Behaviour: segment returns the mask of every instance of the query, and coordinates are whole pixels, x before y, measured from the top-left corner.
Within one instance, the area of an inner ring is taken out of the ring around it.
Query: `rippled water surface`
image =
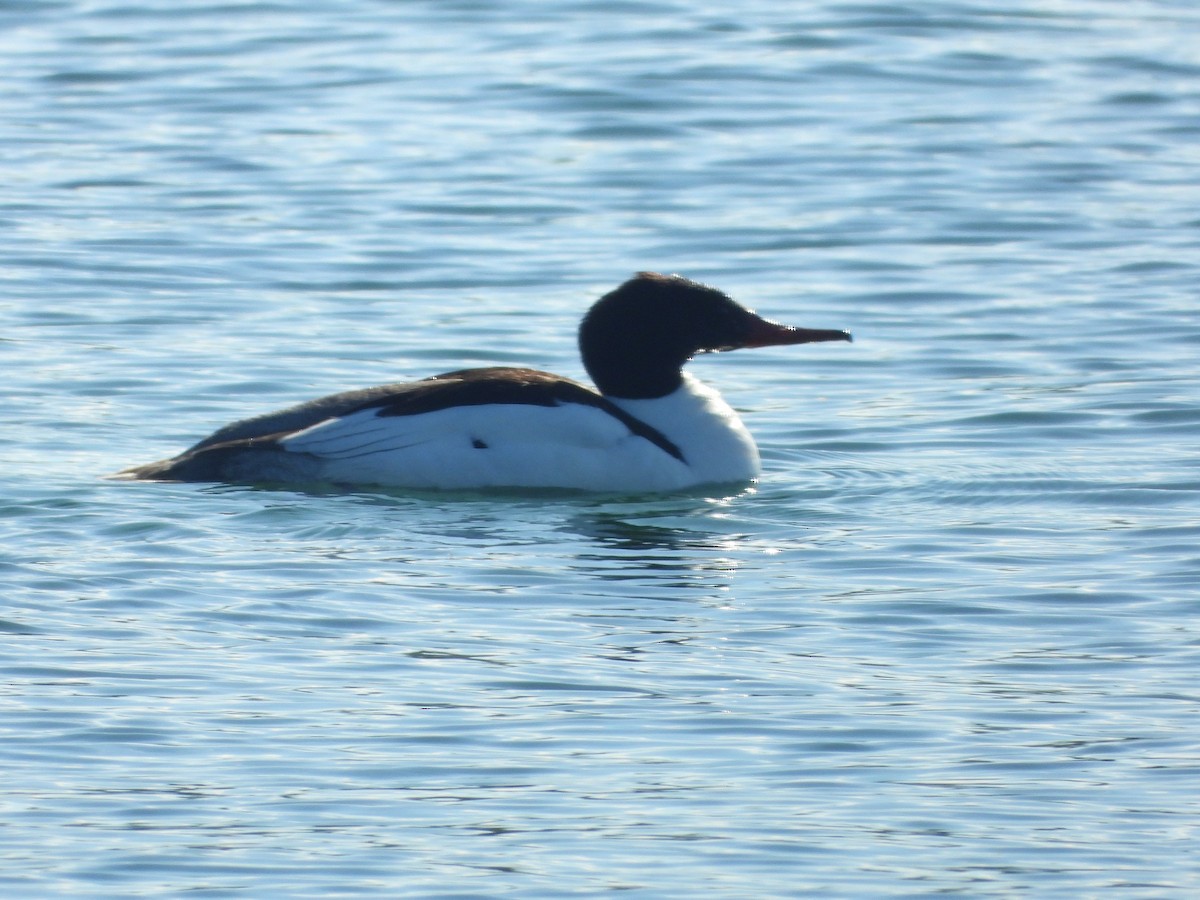
[[[1092,896],[1193,897],[1200,888],[1200,407],[1196,299],[1200,237],[1200,9],[1174,0],[986,3],[376,2],[13,2],[0,4],[0,250],[2,686],[0,742],[0,882],[7,896],[426,897]],[[762,483],[735,496],[555,497],[309,492],[102,481],[104,473],[176,452],[224,422],[335,391],[479,364],[527,364],[580,376],[572,332],[588,302],[640,268],[684,273],[717,285],[775,319],[854,331],[857,342],[708,356],[690,367],[741,409],[765,456]]]

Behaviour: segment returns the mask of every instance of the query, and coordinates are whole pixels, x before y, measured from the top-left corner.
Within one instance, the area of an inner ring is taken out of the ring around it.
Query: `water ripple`
[[[1194,734],[1196,523],[1195,135],[1196,13],[1182,3],[955,4],[606,2],[365,4],[323,8],[250,3],[0,4],[5,174],[0,193],[4,398],[0,568],[5,577],[0,728],[8,893],[445,897],[488,894],[702,893],[707,896],[878,896],[912,884],[929,893],[1193,896]],[[590,299],[643,267],[708,279],[775,319],[852,329],[852,346],[777,348],[704,357],[691,370],[720,387],[760,441],[765,473],[754,487],[635,498],[115,484],[100,475],[177,450],[223,422],[333,391],[478,364],[531,364],[582,377],[573,328]]]

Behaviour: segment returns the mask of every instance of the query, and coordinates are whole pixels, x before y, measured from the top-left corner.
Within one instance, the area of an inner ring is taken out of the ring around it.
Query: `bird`
[[[127,469],[113,476],[126,480],[275,485],[323,484],[406,489],[553,489],[595,492],[662,493],[721,484],[751,484],[759,478],[761,466],[757,445],[736,412],[712,389],[682,369],[697,353],[853,339],[846,330],[788,327],[757,315],[720,290],[679,275],[640,272],[597,300],[582,319],[577,338],[583,365],[596,388],[538,369],[498,366],[455,370],[415,381],[341,392],[227,425],[172,458]]]

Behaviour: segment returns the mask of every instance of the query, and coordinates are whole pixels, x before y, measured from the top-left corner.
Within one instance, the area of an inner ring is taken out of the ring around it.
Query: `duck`
[[[720,394],[682,369],[695,355],[749,348],[853,340],[847,330],[798,328],[763,318],[718,289],[678,275],[640,272],[597,300],[582,319],[577,338],[583,366],[596,388],[539,369],[497,366],[456,370],[414,381],[341,392],[226,425],[172,458],[126,469],[114,476],[125,480],[273,485],[323,484],[408,489],[553,489],[596,492],[653,493],[756,482],[762,469],[757,445],[739,416]]]

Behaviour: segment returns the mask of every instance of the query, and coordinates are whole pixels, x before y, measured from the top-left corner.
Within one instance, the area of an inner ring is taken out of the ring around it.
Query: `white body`
[[[463,406],[414,415],[380,416],[368,409],[318,423],[278,442],[315,479],[344,484],[371,484],[403,487],[464,489],[494,487],[562,488],[598,491],[664,491],[711,483],[748,482],[760,472],[759,456],[754,441],[733,409],[713,390],[684,373],[682,387],[663,398],[612,401],[659,432],[680,449],[682,461],[645,438],[632,434],[622,422],[598,408],[569,403],[554,407],[517,404]]]

